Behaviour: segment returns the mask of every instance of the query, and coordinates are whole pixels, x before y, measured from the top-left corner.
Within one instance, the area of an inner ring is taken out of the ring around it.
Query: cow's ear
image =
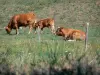
[[[63,27],[58,27],[58,28],[61,32],[61,29],[63,29]]]
[[[61,31],[61,27],[57,27],[57,30],[58,32]]]
[[[58,32],[60,28],[61,27],[57,27]]]
[[[63,27],[58,27],[59,29],[63,29]]]

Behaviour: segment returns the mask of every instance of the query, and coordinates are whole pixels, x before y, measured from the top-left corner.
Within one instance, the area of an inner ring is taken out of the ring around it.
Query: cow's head
[[[58,27],[56,31],[56,35],[61,36],[63,36],[62,27]]]
[[[11,27],[10,29],[7,25],[6,27],[4,27],[7,33],[10,34],[11,30]]]

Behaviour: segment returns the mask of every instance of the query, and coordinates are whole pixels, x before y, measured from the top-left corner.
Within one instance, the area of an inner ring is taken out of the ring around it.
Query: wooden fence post
[[[38,41],[41,42],[40,30],[39,25],[37,31],[38,37]]]
[[[88,47],[88,31],[89,23],[87,21],[86,30],[86,34],[85,45],[85,51],[87,51]]]

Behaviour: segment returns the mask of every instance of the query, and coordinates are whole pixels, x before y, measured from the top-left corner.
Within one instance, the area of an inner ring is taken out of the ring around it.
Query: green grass
[[[13,65],[15,67],[16,71],[19,71],[24,68],[24,65],[27,64],[30,68],[34,66],[35,67],[47,67],[50,65],[57,65],[61,67],[70,60],[78,60],[84,53],[85,55],[82,59],[82,61],[85,61],[85,58],[88,58],[88,63],[92,64],[97,63],[95,64],[100,65],[100,21],[99,12],[100,14],[100,6],[97,6],[96,3],[97,0],[74,0],[32,0],[26,1],[28,0],[0,0],[0,27],[2,28],[7,25],[11,17],[15,14],[27,12],[32,11],[34,11],[38,18],[39,19],[50,17],[54,17],[55,19],[55,23],[56,29],[58,26],[62,26],[70,28],[80,29],[84,31],[85,31],[85,27],[82,25],[87,23],[85,22],[90,22],[89,31],[88,49],[85,53],[84,45],[84,41],[79,41],[71,42],[65,41],[61,38],[63,37],[56,36],[51,33],[49,29],[45,28],[43,34],[39,35],[41,36],[41,41],[38,40],[38,35],[33,33],[35,32],[33,31],[29,36],[28,31],[28,27],[22,30],[19,30],[20,34],[18,35],[14,35],[15,33],[14,29],[12,32],[13,35],[8,35],[5,30],[0,30],[0,64],[4,63],[9,64],[9,66]]]
[[[50,64],[51,65],[58,65],[59,67],[63,67],[64,64],[69,62],[71,60],[79,60],[82,55],[85,54],[85,56],[80,60],[85,61],[85,58],[88,58],[88,63],[92,64],[96,64],[99,65],[100,63],[99,59],[100,51],[100,44],[99,40],[100,40],[98,37],[89,37],[88,47],[88,51],[87,49],[86,53],[84,47],[85,49],[84,41],[79,41],[71,42],[65,41],[60,37],[54,35],[48,30],[45,29],[43,34],[41,34],[41,41],[38,40],[38,35],[33,33],[32,32],[29,36],[28,32],[27,34],[28,30],[26,27],[27,30],[24,30],[27,32],[23,32],[23,30],[20,30],[20,34],[18,35],[7,35],[3,30],[1,31],[0,42],[0,63],[3,64],[1,63],[9,64],[9,66],[13,65],[15,67],[15,71],[18,72],[22,71],[23,70],[25,65],[28,65],[29,68],[36,67],[48,68]],[[13,30],[12,34],[16,33]],[[48,33],[46,32],[47,30],[48,32]]]

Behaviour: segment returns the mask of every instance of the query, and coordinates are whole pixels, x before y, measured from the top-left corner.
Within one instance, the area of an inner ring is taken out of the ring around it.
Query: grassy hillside
[[[85,63],[89,65],[95,66],[97,69],[100,65],[100,19],[100,9],[99,0],[0,0],[0,28],[1,28],[5,27],[8,23],[11,17],[15,14],[24,13],[32,11],[37,15],[39,21],[39,19],[41,19],[49,17],[51,17],[55,19],[55,23],[56,29],[58,26],[62,26],[70,28],[80,29],[84,31],[85,31],[85,26],[86,22],[89,22],[90,23],[89,30],[89,34],[88,49],[86,52],[84,48],[85,48],[84,41],[79,41],[71,42],[65,41],[60,37],[56,36],[51,33],[49,29],[45,28],[43,34],[39,35],[41,36],[41,42],[39,42],[37,34],[34,34],[34,29],[33,32],[29,36],[28,33],[29,28],[28,27],[21,30],[22,29],[19,30],[20,34],[17,36],[18,35],[8,35],[5,30],[0,29],[0,70],[1,68],[0,73],[4,73],[6,72],[2,71],[2,65],[7,65],[8,69],[4,69],[11,72],[15,71],[16,75],[20,75],[23,72],[29,73],[31,72],[33,68],[50,68],[48,67],[52,65],[55,67],[64,68],[74,64],[80,66],[80,62],[81,64],[85,64]],[[86,71],[84,67],[81,70],[85,73]],[[13,30],[12,33],[13,34],[15,33],[15,30]],[[86,65],[84,66],[87,67]],[[3,74],[6,75],[8,74]]]

